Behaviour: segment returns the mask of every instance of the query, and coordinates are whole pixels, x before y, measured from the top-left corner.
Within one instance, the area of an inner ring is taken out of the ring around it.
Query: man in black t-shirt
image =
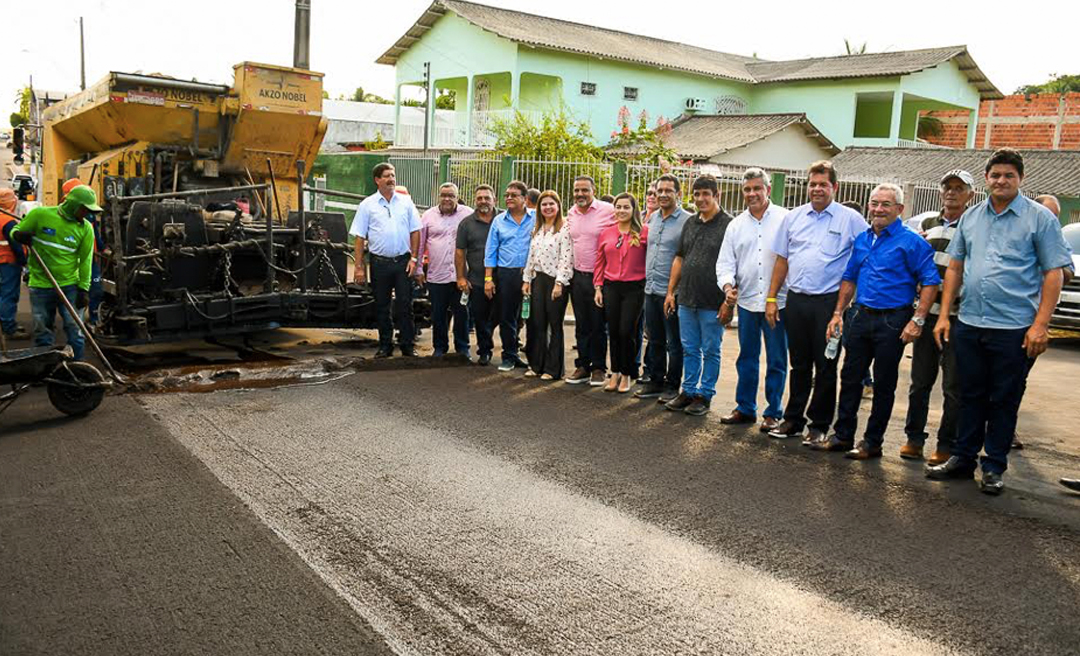
[[[493,352],[493,332],[496,318],[497,298],[487,298],[484,292],[484,277],[485,273],[484,256],[486,244],[492,221],[497,212],[493,187],[483,184],[476,188],[474,202],[475,212],[462,220],[458,227],[456,240],[455,265],[458,290],[468,294],[469,311],[475,327],[477,341],[478,365],[489,365]]]
[[[697,213],[689,218],[684,225],[672,270],[664,306],[666,313],[678,312],[683,355],[683,380],[681,393],[666,405],[667,410],[681,410],[690,415],[701,416],[708,413],[719,375],[721,342],[723,331],[719,316],[723,295],[716,280],[716,264],[727,227],[733,218],[719,206],[718,182],[711,176],[702,176],[695,180],[692,189]]]

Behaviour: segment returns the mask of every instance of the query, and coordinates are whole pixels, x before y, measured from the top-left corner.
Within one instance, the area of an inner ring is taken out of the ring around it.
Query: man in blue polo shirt
[[[1019,193],[1024,174],[1024,160],[1018,151],[1005,148],[993,152],[984,170],[989,197],[964,213],[948,251],[951,259],[946,272],[939,319],[933,331],[939,345],[950,338],[950,309],[962,284],[964,290],[951,340],[959,370],[960,408],[957,441],[947,462],[927,468],[926,475],[934,480],[973,478],[978,451],[983,448],[981,490],[989,494],[1000,494],[1004,487],[1002,478],[1015,429],[1017,414],[1030,361],[1047,349],[1049,321],[1059,299],[1064,279],[1063,267],[1071,265],[1071,256],[1058,219],[1047,209]]]
[[[484,292],[488,299],[493,298],[498,288],[497,303],[498,307],[500,339],[502,344],[502,362],[499,371],[510,371],[516,367],[526,368],[519,356],[518,322],[522,301],[522,272],[527,262],[535,216],[525,205],[527,186],[519,181],[512,181],[507,187],[505,194],[506,210],[495,217],[489,232],[484,256],[485,276]],[[528,325],[526,329],[526,344],[532,341]]]
[[[411,278],[417,266],[421,225],[420,215],[409,197],[396,192],[396,180],[394,167],[386,162],[374,166],[373,175],[378,192],[364,199],[359,205],[349,232],[355,239],[355,258],[354,281],[359,284],[367,283],[367,264],[370,259],[371,275],[375,297],[379,337],[379,346],[375,358],[392,356],[394,322],[391,317],[391,303],[400,329],[400,348],[403,356],[415,356],[415,332],[411,303],[412,295]]]
[[[893,409],[899,366],[906,345],[916,340],[924,329],[926,317],[936,297],[940,278],[933,259],[933,247],[898,219],[903,210],[903,191],[894,184],[881,184],[873,190],[869,204],[871,226],[855,239],[852,254],[842,278],[837,305],[827,330],[830,337],[846,329],[846,352],[840,376],[841,384],[837,417],[829,443],[832,451],[847,449],[846,457],[859,460],[881,457],[884,433]],[[862,379],[872,362],[875,383],[872,406],[863,440],[854,447],[858,411],[862,393]],[[843,315],[854,296],[855,303],[845,329]],[[922,285],[917,309],[912,307],[918,285]]]

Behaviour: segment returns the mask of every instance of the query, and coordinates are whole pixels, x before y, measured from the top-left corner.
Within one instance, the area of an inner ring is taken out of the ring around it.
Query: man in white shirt
[[[760,430],[766,433],[779,425],[783,414],[782,400],[787,370],[787,339],[783,321],[787,290],[786,282],[776,296],[780,319],[772,328],[765,319],[765,306],[776,257],[771,246],[788,209],[770,203],[771,182],[767,173],[759,168],[749,168],[744,172],[742,192],[747,208],[734,219],[728,228],[716,265],[717,282],[726,294],[724,302],[730,312],[737,304],[740,351],[736,364],[738,379],[736,390],[736,409],[720,419],[723,424],[753,424],[757,417],[757,398],[761,345],[764,339],[766,355],[765,396],[767,404]]]

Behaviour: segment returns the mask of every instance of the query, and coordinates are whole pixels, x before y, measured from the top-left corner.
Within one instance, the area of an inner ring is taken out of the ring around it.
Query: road
[[[453,654],[937,654],[1075,654],[1080,644],[1080,502],[1021,480],[1002,499],[984,497],[970,484],[940,485],[923,480],[920,468],[890,456],[878,464],[854,463],[719,425],[715,415],[701,421],[594,389],[548,385],[478,367],[449,369],[362,372],[327,384],[228,392],[117,397],[83,423],[6,424],[0,430],[0,556],[7,565],[0,589],[24,592],[0,598],[0,651],[7,653],[234,653],[292,652],[343,653]]]

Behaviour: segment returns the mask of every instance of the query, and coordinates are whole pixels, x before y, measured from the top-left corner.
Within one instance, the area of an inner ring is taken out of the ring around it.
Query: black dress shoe
[[[693,397],[681,392],[673,399],[665,404],[666,409],[672,411],[679,411],[684,410],[691,405],[695,397]]]
[[[1002,474],[988,471],[984,471],[980,483],[980,491],[986,494],[993,495],[1000,495],[1004,489],[1004,486]]]
[[[407,357],[417,357],[417,352],[413,346],[401,346],[400,349],[402,356]]]
[[[853,450],[854,446],[854,441],[844,439],[834,433],[834,434],[827,439],[818,440],[810,444],[809,448],[816,451],[837,452],[845,452]]]
[[[709,412],[711,401],[699,396],[693,398],[693,401],[684,409],[684,413],[693,416],[703,416]]]
[[[488,366],[491,361],[491,356],[492,355],[488,354],[478,356],[477,364],[481,366]]]
[[[756,416],[743,413],[737,409],[720,419],[721,424],[732,425],[752,423],[756,423]]]
[[[976,467],[976,463],[970,461],[966,461],[957,456],[951,456],[945,463],[933,466],[926,466],[925,471],[926,477],[933,480],[973,479]]]
[[[662,384],[649,382],[644,384],[634,393],[634,397],[639,399],[658,398],[665,391]]]
[[[1080,479],[1060,478],[1060,484],[1069,489],[1075,491],[1080,492]]]
[[[1018,438],[1014,433],[1013,439],[1011,445],[1011,450],[1024,450],[1025,446]]]
[[[680,392],[678,389],[666,389],[658,396],[657,402],[665,405],[673,400],[679,396]]]
[[[816,445],[822,445],[827,444],[828,440],[827,434],[822,430],[814,428],[809,428],[802,442],[802,446],[812,448]]]
[[[803,433],[803,428],[791,421],[784,420],[779,426],[769,431],[768,435],[773,438],[778,439],[786,439],[799,436]]]
[[[380,348],[375,353],[374,357],[378,359],[392,357],[393,353],[392,349]]]

